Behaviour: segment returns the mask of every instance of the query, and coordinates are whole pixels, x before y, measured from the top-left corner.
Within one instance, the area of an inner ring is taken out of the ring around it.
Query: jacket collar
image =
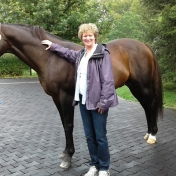
[[[90,58],[93,59],[97,59],[105,57],[104,56],[104,50],[107,50],[109,52],[107,49],[105,44],[98,44],[96,48],[96,49],[93,54]],[[80,51],[79,62],[83,56],[85,52],[85,48],[84,48]]]
[[[105,46],[102,44],[98,44],[96,49],[92,56],[90,57],[93,59],[97,59],[105,57],[104,56],[104,52]]]

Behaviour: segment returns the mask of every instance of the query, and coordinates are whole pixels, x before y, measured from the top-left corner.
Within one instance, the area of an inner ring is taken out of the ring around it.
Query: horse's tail
[[[151,45],[145,44],[150,50],[152,52],[154,59],[155,68],[154,73],[153,81],[154,97],[154,102],[153,102],[155,107],[157,110],[157,115],[156,113],[157,119],[160,114],[162,118],[163,116],[163,94],[162,79],[160,70],[158,62],[155,54],[150,46]]]

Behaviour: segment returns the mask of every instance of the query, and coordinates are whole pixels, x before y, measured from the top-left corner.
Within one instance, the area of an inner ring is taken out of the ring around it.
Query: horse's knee
[[[74,128],[73,124],[68,124],[70,125],[65,125],[64,127],[65,133],[70,133],[71,132],[72,133],[73,132],[73,128]]]

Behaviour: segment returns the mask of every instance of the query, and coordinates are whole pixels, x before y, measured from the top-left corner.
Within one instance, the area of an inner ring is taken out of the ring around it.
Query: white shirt
[[[74,99],[75,101],[79,101],[79,94],[83,95],[82,96],[82,104],[85,104],[86,103],[86,99],[87,85],[87,70],[88,62],[90,58],[93,54],[97,46],[97,45],[96,43],[89,53],[85,52],[85,53],[81,60],[77,70],[77,78],[76,82],[75,95]]]

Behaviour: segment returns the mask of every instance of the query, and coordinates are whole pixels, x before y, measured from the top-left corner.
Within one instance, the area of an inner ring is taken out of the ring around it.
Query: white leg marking
[[[148,140],[150,134],[146,133],[146,135],[144,137],[145,140]]]
[[[147,141],[148,144],[152,144],[156,143],[156,136],[152,136],[150,133],[148,140]]]

